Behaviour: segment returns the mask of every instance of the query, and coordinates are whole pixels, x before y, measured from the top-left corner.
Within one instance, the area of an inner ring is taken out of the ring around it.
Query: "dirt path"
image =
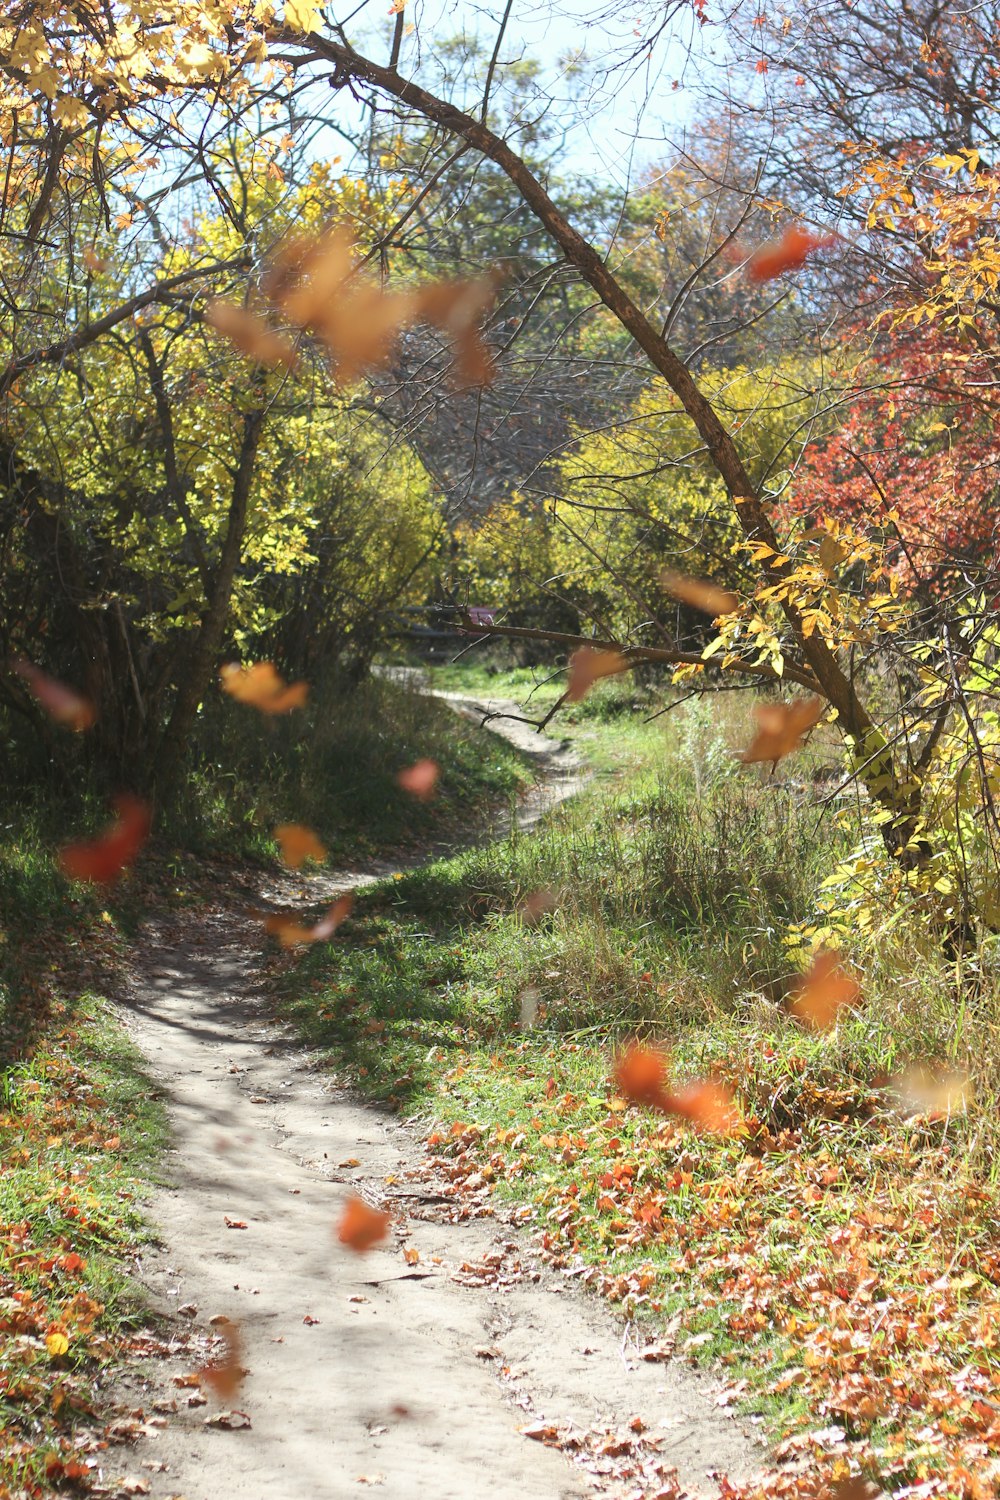
[[[595,1495],[672,1495],[671,1469],[693,1493],[715,1494],[712,1472],[744,1474],[756,1467],[753,1445],[710,1401],[710,1388],[679,1365],[645,1363],[611,1312],[569,1279],[536,1266],[528,1237],[498,1216],[465,1218],[459,1202],[427,1177],[418,1133],[337,1089],[291,1035],[270,1021],[258,965],[259,927],[221,904],[216,910],[150,923],[127,1024],[166,1095],[173,1135],[165,1188],[151,1207],[163,1242],[141,1260],[140,1277],[177,1332],[175,1357],[132,1370],[119,1395],[123,1408],[144,1415],[146,1432],[130,1457],[129,1473],[153,1496],[205,1500],[244,1496],[273,1500],[330,1500],[376,1489],[388,1500],[554,1499]],[[239,1325],[248,1375],[233,1402],[252,1425],[214,1426],[220,1403],[172,1380],[198,1367],[198,1347],[220,1314]],[[352,1190],[392,1208],[392,1242],[362,1258],[336,1245],[332,1232],[344,1195]],[[524,808],[529,823],[579,784],[579,769],[565,750],[506,720],[496,724],[538,755],[544,782]],[[387,873],[384,865],[308,882],[312,899],[331,888],[342,890]],[[559,1428],[563,1447],[547,1446],[551,1427]],[[275,886],[264,897],[289,896]]]

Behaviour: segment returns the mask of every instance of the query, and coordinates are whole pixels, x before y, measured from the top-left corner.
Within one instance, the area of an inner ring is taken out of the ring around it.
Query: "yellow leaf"
[[[88,123],[91,117],[85,105],[78,99],[65,96],[57,102],[53,112],[55,120],[61,125],[71,128],[83,127]]]
[[[319,6],[315,4],[313,0],[286,0],[284,11],[285,24],[296,30],[307,34],[316,29],[316,25],[319,15]]]
[[[69,1348],[69,1341],[66,1335],[60,1332],[54,1332],[47,1335],[45,1342],[48,1353],[53,1359],[66,1354]]]

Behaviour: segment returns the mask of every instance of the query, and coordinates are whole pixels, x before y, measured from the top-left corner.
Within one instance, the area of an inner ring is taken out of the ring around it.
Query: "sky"
[[[692,5],[680,4],[677,19],[651,49],[643,43],[664,13],[663,3],[653,7],[645,0],[626,8],[609,0],[581,0],[572,6],[551,0],[514,0],[499,57],[502,64],[530,57],[541,65],[545,90],[553,100],[550,123],[555,117],[564,131],[563,168],[622,186],[641,168],[664,157],[664,143],[680,138],[693,105],[690,81],[706,46]],[[457,36],[479,38],[488,55],[493,50],[502,9],[468,0],[408,0],[405,13],[413,29],[403,42],[400,71],[432,87],[440,45]],[[386,0],[370,0],[361,17],[357,41],[381,59],[388,51],[393,19],[377,15]],[[571,60],[582,60],[594,80],[581,88]]]

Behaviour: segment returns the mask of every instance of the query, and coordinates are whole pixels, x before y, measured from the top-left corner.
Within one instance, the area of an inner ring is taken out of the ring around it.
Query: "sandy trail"
[[[470,1218],[420,1170],[424,1155],[417,1132],[338,1089],[290,1033],[270,1020],[259,965],[260,927],[222,906],[149,924],[127,1024],[167,1100],[174,1145],[164,1164],[170,1184],[151,1205],[161,1242],[143,1257],[139,1273],[153,1303],[177,1331],[177,1357],[133,1368],[118,1394],[121,1406],[161,1423],[141,1438],[127,1465],[153,1496],[208,1500],[237,1496],[316,1500],[377,1492],[388,1500],[462,1500],[488,1493],[493,1500],[552,1500],[593,1495],[672,1495],[667,1478],[672,1466],[692,1493],[715,1494],[711,1473],[747,1474],[758,1465],[753,1443],[709,1400],[709,1386],[679,1365],[643,1363],[612,1312],[568,1278],[537,1267],[528,1236],[498,1216]],[[215,1314],[240,1327],[247,1378],[230,1403],[186,1404],[200,1395],[172,1382],[199,1364],[195,1346]],[[537,755],[543,780],[522,811],[528,824],[580,784],[579,769],[566,750],[507,719],[495,725]],[[353,1190],[393,1210],[393,1236],[385,1246],[359,1257],[335,1243],[333,1231],[345,1194]],[[307,882],[312,899],[377,878],[394,867],[384,864]],[[533,1424],[574,1428],[579,1445],[563,1452],[518,1431]],[[206,1424],[221,1407],[237,1406],[253,1424],[237,1431]],[[618,1459],[598,1452],[607,1431],[633,1444]],[[264,899],[289,896],[276,879],[263,892]],[[622,1463],[634,1466],[630,1485],[621,1484]],[[635,1417],[646,1427],[641,1437],[627,1428]],[[403,1247],[420,1254],[411,1266]]]

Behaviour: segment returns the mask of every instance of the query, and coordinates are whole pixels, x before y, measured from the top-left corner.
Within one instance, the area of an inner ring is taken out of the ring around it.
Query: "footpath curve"
[[[123,1018],[166,1099],[172,1142],[150,1217],[160,1237],[136,1268],[152,1304],[174,1331],[171,1356],[132,1366],[115,1394],[120,1411],[143,1424],[135,1450],[110,1455],[130,1476],[121,1492],[199,1500],[336,1500],[374,1490],[386,1500],[570,1500],[592,1495],[674,1497],[671,1469],[687,1494],[714,1496],[717,1476],[745,1477],[759,1466],[760,1449],[713,1403],[711,1383],[678,1362],[646,1363],[613,1312],[570,1279],[538,1265],[529,1235],[501,1215],[466,1220],[426,1176],[419,1132],[337,1088],[298,1039],[271,1019],[261,966],[259,928],[229,900],[210,908],[152,918],[138,944],[133,996]],[[539,780],[517,817],[525,828],[580,786],[582,773],[570,752],[510,718],[489,723],[537,758]],[[246,1377],[239,1391],[222,1403],[176,1380],[197,1368],[215,1317],[238,1325]],[[360,1257],[335,1243],[333,1228],[349,1191],[391,1208],[394,1227],[386,1245]],[[313,901],[382,878],[401,866],[383,862],[295,883]],[[516,711],[516,706],[449,696],[461,712]],[[558,1451],[543,1440],[551,1426],[571,1427],[580,1441]],[[262,900],[289,899],[289,886],[278,875],[263,882]]]

